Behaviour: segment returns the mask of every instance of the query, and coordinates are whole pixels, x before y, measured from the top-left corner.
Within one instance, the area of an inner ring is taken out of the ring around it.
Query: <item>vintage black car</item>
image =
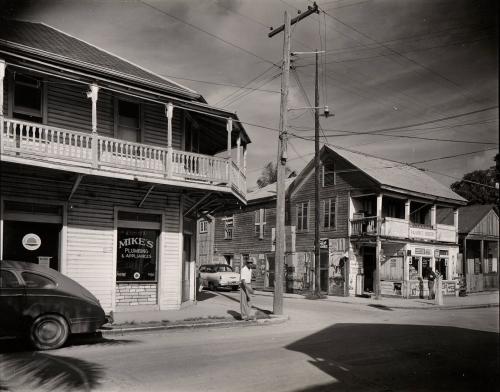
[[[15,261],[0,261],[0,336],[15,336],[29,339],[36,349],[42,350],[60,348],[66,341],[69,334],[86,333],[93,333],[104,324],[109,321],[97,298],[75,281],[50,268],[31,263]]]

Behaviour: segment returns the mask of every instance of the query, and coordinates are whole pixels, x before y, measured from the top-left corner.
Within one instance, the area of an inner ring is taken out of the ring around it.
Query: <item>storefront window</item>
[[[127,228],[118,228],[117,261],[117,281],[138,281],[142,282],[147,281],[156,281],[157,245],[158,232],[156,230]]]

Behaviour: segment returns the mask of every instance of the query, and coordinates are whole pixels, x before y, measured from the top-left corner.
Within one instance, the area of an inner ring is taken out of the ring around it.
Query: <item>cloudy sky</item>
[[[467,172],[492,166],[498,147],[498,24],[495,1],[457,0],[319,0],[321,13],[302,20],[292,29],[292,50],[306,52],[320,49],[327,53],[320,58],[320,105],[328,105],[334,116],[320,119],[324,134],[321,141],[374,155],[416,165],[432,171],[432,175],[447,185]],[[269,26],[281,26],[285,9],[293,16],[313,3],[306,0],[46,0],[18,1],[14,7],[2,7],[2,13],[12,12],[20,19],[44,22],[198,91],[212,104],[237,112],[241,120],[278,129],[280,101],[279,65],[282,56],[283,34],[268,39]],[[310,110],[290,110],[291,136],[289,146],[289,165],[299,171],[312,157],[314,143],[308,139],[313,136],[314,119]],[[314,100],[314,56],[303,54],[295,57],[292,75],[289,108],[308,107]],[[253,142],[249,149],[249,185],[253,186],[264,163],[276,160],[277,134],[269,129],[245,126]]]

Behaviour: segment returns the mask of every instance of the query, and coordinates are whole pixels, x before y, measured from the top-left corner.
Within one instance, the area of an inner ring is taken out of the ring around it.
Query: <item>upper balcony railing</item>
[[[438,241],[445,242],[456,243],[457,239],[457,235],[454,226],[438,224],[436,227],[410,222],[404,219],[388,217],[381,218],[373,217],[351,219],[351,236],[359,237],[368,236],[375,236],[379,235],[383,237],[409,239]]]
[[[104,136],[58,128],[41,124],[4,118],[0,138],[0,150],[2,155],[20,158],[30,158],[44,161],[54,164],[77,164],[88,168],[108,171],[142,175],[152,179],[159,178],[187,181],[230,187],[242,196],[246,197],[246,177],[233,161],[232,165],[228,159],[139,143],[131,142]]]

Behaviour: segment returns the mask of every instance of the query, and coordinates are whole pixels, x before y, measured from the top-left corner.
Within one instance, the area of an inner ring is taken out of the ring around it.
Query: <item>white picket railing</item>
[[[229,171],[229,161],[223,158],[177,150],[145,144],[126,141],[108,137],[63,129],[36,123],[4,118],[1,124],[0,143],[0,150],[2,154],[25,158],[31,156],[48,160],[53,163],[64,163],[64,161],[75,161],[86,166],[106,170],[120,169],[168,178],[201,181],[217,185],[230,185],[242,195],[246,195],[246,177],[233,162]]]

